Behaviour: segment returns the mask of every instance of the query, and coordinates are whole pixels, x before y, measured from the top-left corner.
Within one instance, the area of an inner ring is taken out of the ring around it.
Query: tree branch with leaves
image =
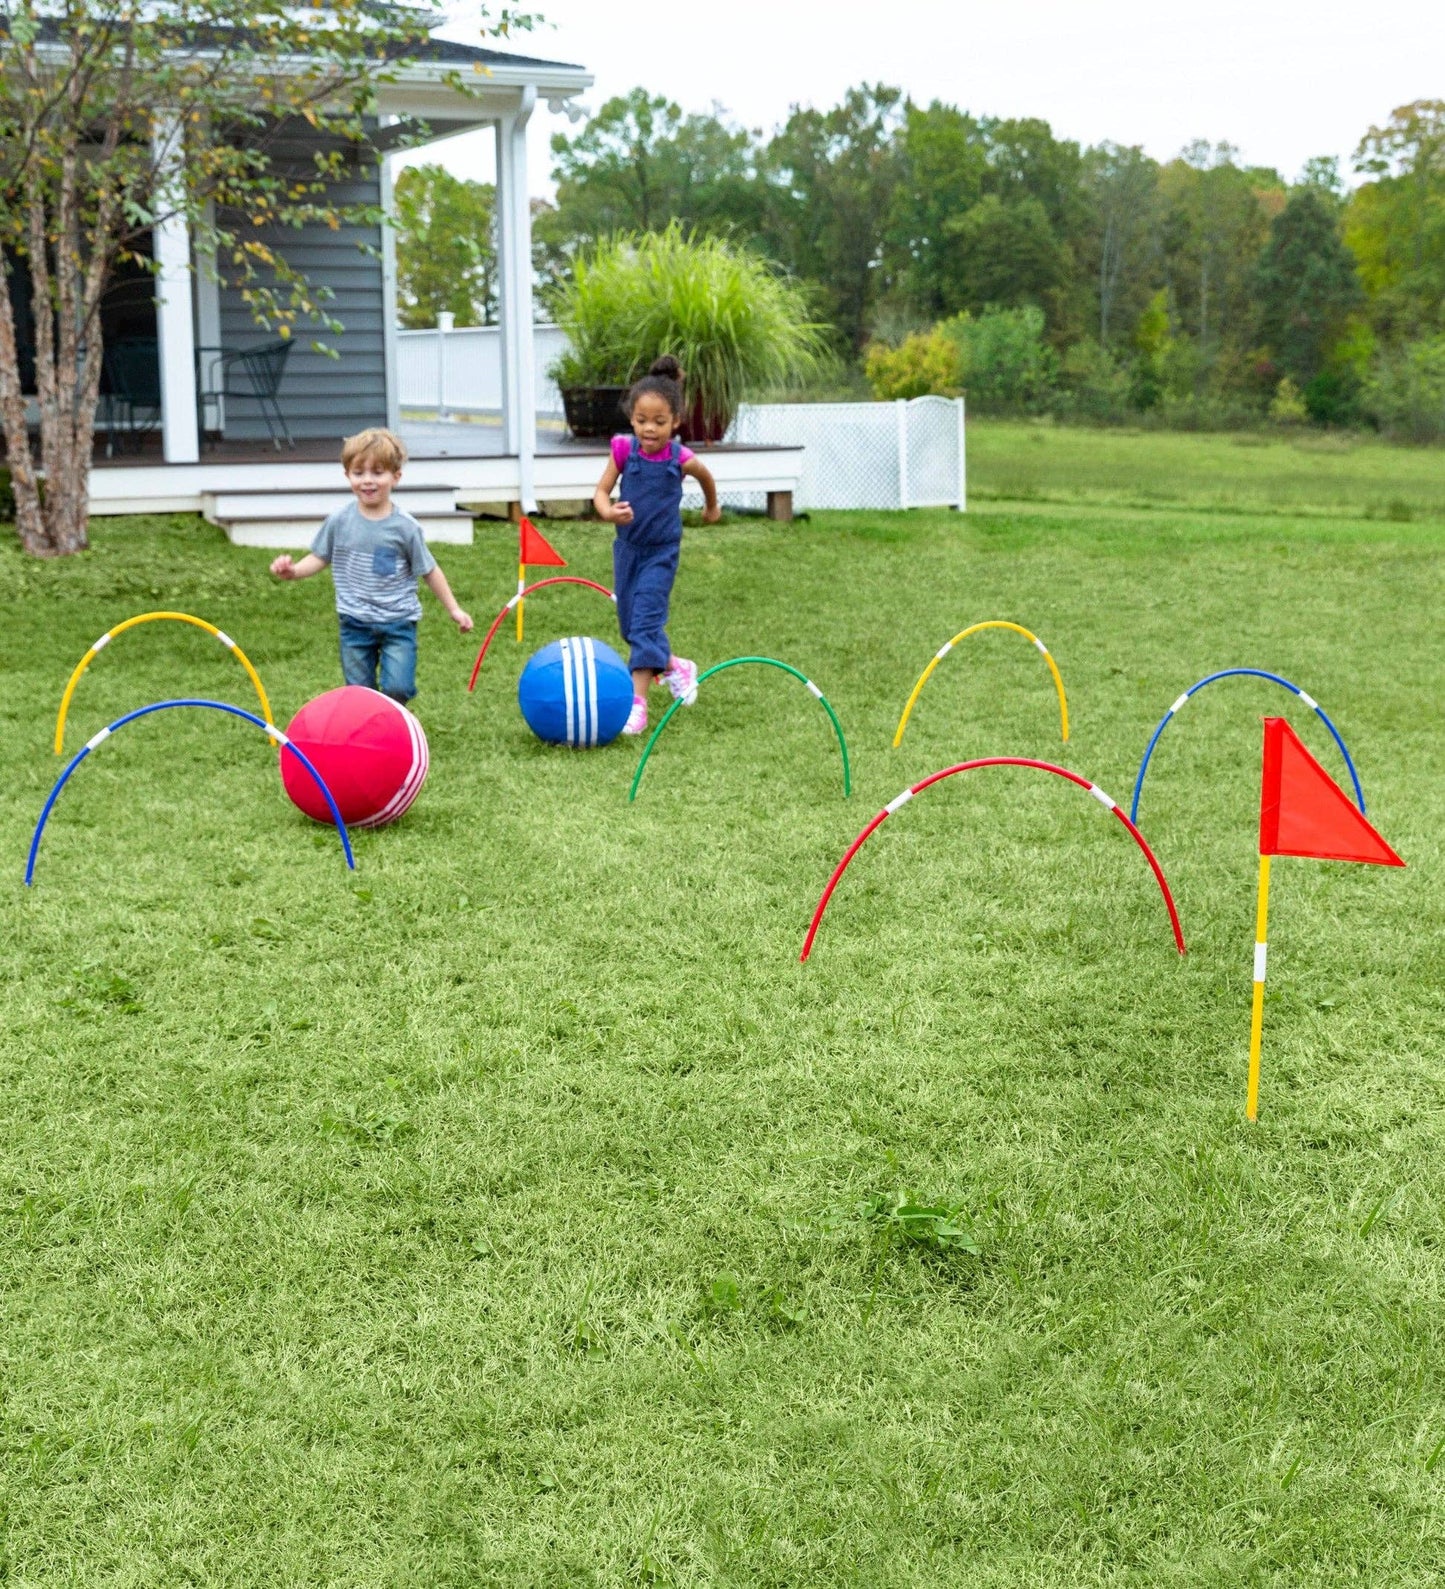
[[[33,555],[69,554],[86,546],[89,479],[103,364],[101,304],[119,264],[155,269],[145,238],[168,221],[187,226],[194,259],[208,261],[240,295],[258,326],[287,339],[304,323],[339,330],[322,293],[287,261],[280,237],[303,224],[378,224],[376,208],[339,203],[335,188],[359,159],[374,158],[376,87],[395,78],[442,18],[439,0],[327,0],[304,7],[268,0],[0,0],[0,415],[21,543]],[[276,141],[302,122],[320,136],[310,169],[297,172],[273,157]],[[22,379],[22,365],[34,352],[34,416]],[[530,18],[502,12],[490,30],[529,25]],[[34,350],[21,345],[22,312],[28,309]],[[28,304],[16,300],[24,276],[29,280]],[[462,74],[450,74],[450,86],[469,91]]]

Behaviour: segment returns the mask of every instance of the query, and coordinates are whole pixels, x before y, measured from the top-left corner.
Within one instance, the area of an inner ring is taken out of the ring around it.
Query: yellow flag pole
[[[1247,1119],[1254,1123],[1257,1119],[1262,1032],[1263,1002],[1267,960],[1268,906],[1270,875],[1270,855],[1260,854],[1251,1029],[1246,1111]]]
[[[524,602],[518,599],[516,611],[516,638],[519,643],[523,640],[524,619],[523,614]],[[519,598],[526,585],[526,564],[519,561],[517,590]]]

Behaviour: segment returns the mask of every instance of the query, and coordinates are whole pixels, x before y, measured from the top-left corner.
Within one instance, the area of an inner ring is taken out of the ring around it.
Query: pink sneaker
[[[647,703],[643,696],[634,695],[631,711],[621,731],[624,735],[640,735],[646,731],[648,722]]]
[[[694,661],[674,656],[669,659],[669,667],[659,675],[659,681],[667,687],[674,698],[682,700],[683,704],[689,706],[695,703],[697,696],[697,684],[698,670]]]

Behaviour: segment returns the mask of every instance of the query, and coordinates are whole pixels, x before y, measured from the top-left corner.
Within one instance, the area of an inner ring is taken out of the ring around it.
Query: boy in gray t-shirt
[[[464,634],[473,628],[473,620],[456,602],[446,580],[425,543],[419,524],[390,501],[406,458],[404,444],[391,432],[377,427],[345,439],[341,460],[354,499],[327,517],[307,553],[298,563],[285,554],[272,561],[271,573],[284,580],[303,579],[331,566],[339,620],[342,669],[346,683],[376,688],[404,704],[416,695],[417,625],[423,615],[416,584],[423,579]]]

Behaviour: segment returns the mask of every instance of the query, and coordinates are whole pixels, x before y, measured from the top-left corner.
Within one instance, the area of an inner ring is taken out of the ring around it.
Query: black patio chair
[[[106,457],[112,457],[117,449],[123,450],[128,437],[139,451],[146,437],[161,425],[162,403],[157,340],[143,338],[122,338],[106,345],[102,353],[106,389],[102,395],[107,432]]]
[[[205,406],[209,403],[244,401],[256,401],[275,449],[280,450],[283,438],[288,447],[294,448],[294,442],[277,399],[277,395],[293,345],[288,339],[233,351],[198,349],[202,367],[198,401],[202,409],[202,431],[206,430]]]

